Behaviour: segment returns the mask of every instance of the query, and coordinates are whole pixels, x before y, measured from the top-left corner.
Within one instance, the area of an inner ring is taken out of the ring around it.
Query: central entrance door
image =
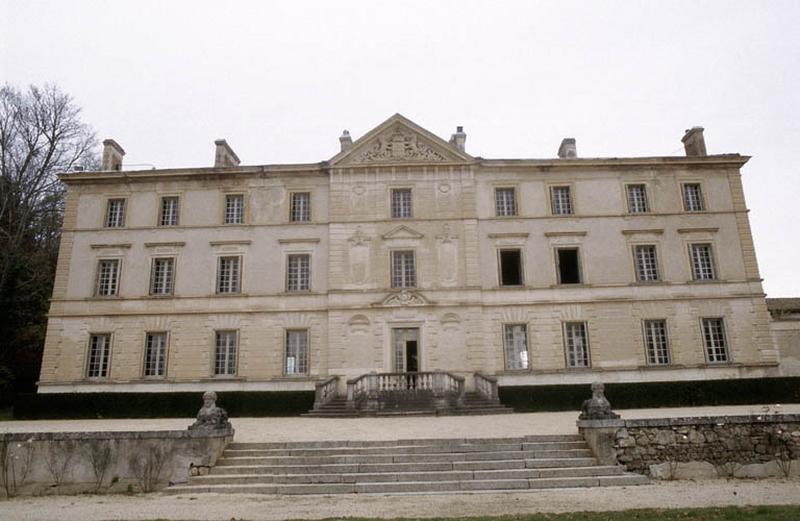
[[[420,369],[419,362],[420,358],[419,333],[419,328],[393,328],[393,372],[418,372]]]

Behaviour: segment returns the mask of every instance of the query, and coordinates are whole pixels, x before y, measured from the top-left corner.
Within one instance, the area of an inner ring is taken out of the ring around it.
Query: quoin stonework
[[[564,139],[556,157],[544,159],[486,159],[468,154],[461,126],[447,142],[402,116],[396,114],[355,142],[345,130],[338,155],[318,163],[244,166],[225,140],[217,140],[212,168],[125,170],[121,145],[107,139],[102,171],[63,173],[68,195],[39,392],[102,391],[309,390],[328,376],[352,378],[375,371],[408,373],[439,370],[468,377],[477,372],[495,376],[501,385],[655,381],[775,376],[783,374],[757,265],[739,173],[749,158],[737,154],[707,155],[702,128],[694,127],[684,134],[685,157],[581,158],[574,139]]]

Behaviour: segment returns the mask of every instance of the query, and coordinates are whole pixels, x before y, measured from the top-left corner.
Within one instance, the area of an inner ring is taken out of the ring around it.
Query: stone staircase
[[[422,493],[467,491],[514,491],[551,488],[640,485],[649,482],[645,476],[625,472],[621,467],[599,465],[584,441],[577,435],[538,436],[519,438],[400,440],[396,441],[343,441],[272,443],[231,443],[208,475],[190,477],[188,484],[173,486],[164,491],[168,494],[227,493],[272,494]]]
[[[493,414],[506,414],[513,413],[513,409],[503,405],[497,401],[490,400],[477,393],[466,393],[463,398],[463,405],[436,410],[430,397],[421,397],[416,400],[393,401],[388,400],[380,410],[372,411],[348,408],[346,398],[337,396],[316,409],[303,414],[303,416],[314,417],[336,417],[391,416],[440,415],[470,415]]]

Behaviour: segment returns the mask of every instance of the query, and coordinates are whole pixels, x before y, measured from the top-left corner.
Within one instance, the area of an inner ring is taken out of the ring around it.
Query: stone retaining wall
[[[194,431],[79,432],[15,433],[0,433],[0,496],[103,492],[148,491],[161,489],[172,483],[186,482],[190,473],[201,473],[215,462],[233,436],[233,429],[226,429],[211,433]]]
[[[623,464],[628,470],[666,479],[702,477],[713,475],[725,477],[755,477],[800,475],[800,414],[765,414],[764,415],[699,417],[654,419],[578,421],[579,428],[600,459],[606,462]]]

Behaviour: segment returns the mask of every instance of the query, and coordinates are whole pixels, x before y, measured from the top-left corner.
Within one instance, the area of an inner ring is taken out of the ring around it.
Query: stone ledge
[[[101,431],[79,432],[24,432],[0,433],[0,439],[13,442],[41,441],[83,440],[100,439],[113,439],[117,440],[130,439],[188,439],[233,437],[234,429],[230,429],[208,432],[181,430],[149,431]]]
[[[638,427],[666,427],[696,425],[737,424],[754,424],[791,423],[800,422],[800,414],[757,414],[753,415],[721,416],[695,417],[664,418],[642,419],[635,419],[621,420],[625,424],[620,426],[635,428]],[[591,424],[584,427],[602,427],[605,425],[594,425],[593,422],[582,422]],[[577,426],[581,427],[581,421],[579,421]]]

